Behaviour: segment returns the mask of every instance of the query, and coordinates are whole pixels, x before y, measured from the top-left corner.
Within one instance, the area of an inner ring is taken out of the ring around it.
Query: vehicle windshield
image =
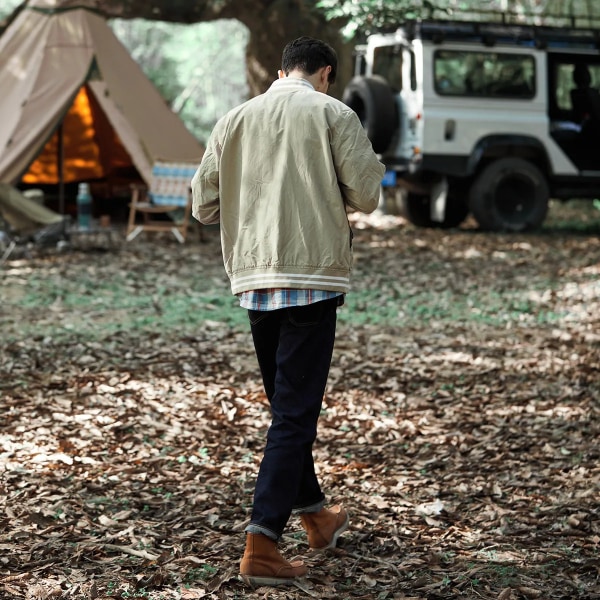
[[[378,75],[384,77],[394,91],[398,92],[402,90],[403,54],[403,46],[397,45],[382,46],[375,48],[372,71],[373,75]]]

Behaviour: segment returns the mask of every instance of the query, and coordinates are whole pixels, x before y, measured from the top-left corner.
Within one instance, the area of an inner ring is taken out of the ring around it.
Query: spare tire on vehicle
[[[398,121],[397,108],[394,93],[385,79],[379,76],[357,76],[350,81],[344,90],[342,101],[356,112],[369,138],[376,153],[381,154],[387,150],[394,134],[398,127]]]

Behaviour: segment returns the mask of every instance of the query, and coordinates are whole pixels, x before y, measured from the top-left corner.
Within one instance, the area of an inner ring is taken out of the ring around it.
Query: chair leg
[[[179,228],[175,227],[174,226],[171,230],[173,234],[178,241],[178,242],[183,244],[185,241],[185,237],[182,233]]]
[[[131,232],[135,229],[136,208],[139,191],[136,189],[134,189],[132,199],[130,204],[130,208],[128,220],[127,227],[126,235],[129,236]]]
[[[131,241],[137,237],[143,230],[143,226],[139,225],[127,233],[126,237],[126,241]]]
[[[8,246],[0,259],[0,263],[2,263],[9,258],[13,251],[16,246],[16,242],[13,240],[11,240]]]

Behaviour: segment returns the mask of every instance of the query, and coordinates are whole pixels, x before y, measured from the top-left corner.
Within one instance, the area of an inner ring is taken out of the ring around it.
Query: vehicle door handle
[[[455,139],[456,124],[455,120],[451,119],[446,121],[445,126],[444,137],[445,141],[451,141]]]

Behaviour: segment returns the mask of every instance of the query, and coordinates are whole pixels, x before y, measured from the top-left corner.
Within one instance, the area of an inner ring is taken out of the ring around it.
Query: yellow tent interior
[[[87,86],[82,86],[62,122],[62,126],[52,136],[22,178],[22,183],[30,185],[45,185],[58,184],[60,180],[59,170],[60,136],[63,138],[62,179],[64,183],[105,179],[107,185],[118,183],[120,174],[129,176],[125,179],[131,179],[131,175],[136,172],[132,161],[124,146],[92,94],[88,92]]]

